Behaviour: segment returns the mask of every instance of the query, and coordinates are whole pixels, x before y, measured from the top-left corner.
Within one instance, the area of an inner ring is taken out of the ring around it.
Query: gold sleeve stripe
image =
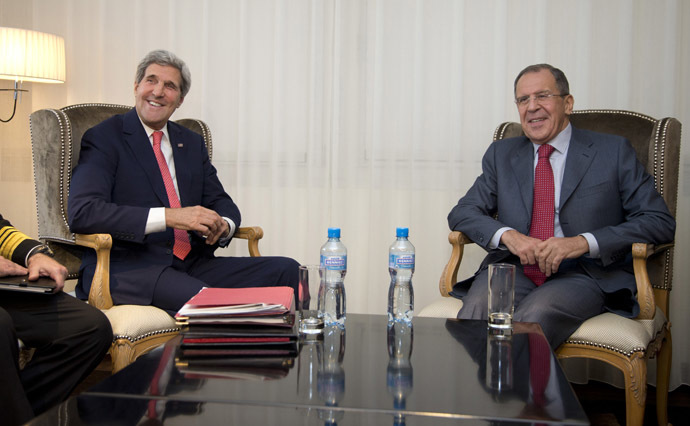
[[[5,226],[0,229],[0,255],[5,258],[11,260],[14,250],[18,247],[20,243],[31,238],[11,226]]]

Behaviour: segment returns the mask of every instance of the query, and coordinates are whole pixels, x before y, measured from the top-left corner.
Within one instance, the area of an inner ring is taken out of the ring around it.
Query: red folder
[[[282,287],[222,288],[204,288],[187,302],[175,315],[176,320],[182,325],[201,324],[258,324],[290,326],[294,323],[294,293],[291,287]]]
[[[176,316],[188,316],[198,314],[226,315],[231,314],[264,314],[268,315],[284,313],[290,311],[293,304],[294,294],[291,287],[275,287],[229,288],[204,288],[187,302],[181,309]]]

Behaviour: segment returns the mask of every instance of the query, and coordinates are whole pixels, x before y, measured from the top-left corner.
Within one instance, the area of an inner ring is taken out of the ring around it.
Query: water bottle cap
[[[340,238],[340,228],[328,228],[328,238]]]
[[[399,227],[397,228],[396,229],[396,237],[408,237],[409,233],[409,232],[408,228]]]

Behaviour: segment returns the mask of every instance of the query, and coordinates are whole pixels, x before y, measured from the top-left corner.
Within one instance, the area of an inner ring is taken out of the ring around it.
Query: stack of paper
[[[178,312],[175,317],[179,325],[224,324],[262,324],[289,327],[293,327],[295,320],[294,293],[290,287],[257,287],[255,288],[204,288],[184,305]]]
[[[284,375],[285,368],[292,365],[292,360],[296,356],[298,334],[295,317],[294,293],[290,287],[230,288],[204,288],[184,305],[175,316],[182,329],[181,343],[176,362],[179,369],[186,374],[206,374],[217,377],[252,377],[275,378]]]

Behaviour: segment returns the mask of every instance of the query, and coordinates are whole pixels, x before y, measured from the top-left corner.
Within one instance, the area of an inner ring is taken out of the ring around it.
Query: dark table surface
[[[412,327],[398,324],[389,328],[385,316],[348,314],[345,329],[326,329],[321,339],[300,342],[298,355],[294,358],[237,360],[246,364],[209,367],[186,365],[179,358],[179,338],[140,358],[136,362],[75,398],[36,419],[36,425],[57,414],[70,412],[84,424],[140,424],[143,419],[158,419],[167,424],[408,424],[412,425],[545,423],[562,424],[588,424],[587,417],[536,324],[516,324],[511,337],[489,335],[486,321],[466,321],[450,319],[414,318]]]

